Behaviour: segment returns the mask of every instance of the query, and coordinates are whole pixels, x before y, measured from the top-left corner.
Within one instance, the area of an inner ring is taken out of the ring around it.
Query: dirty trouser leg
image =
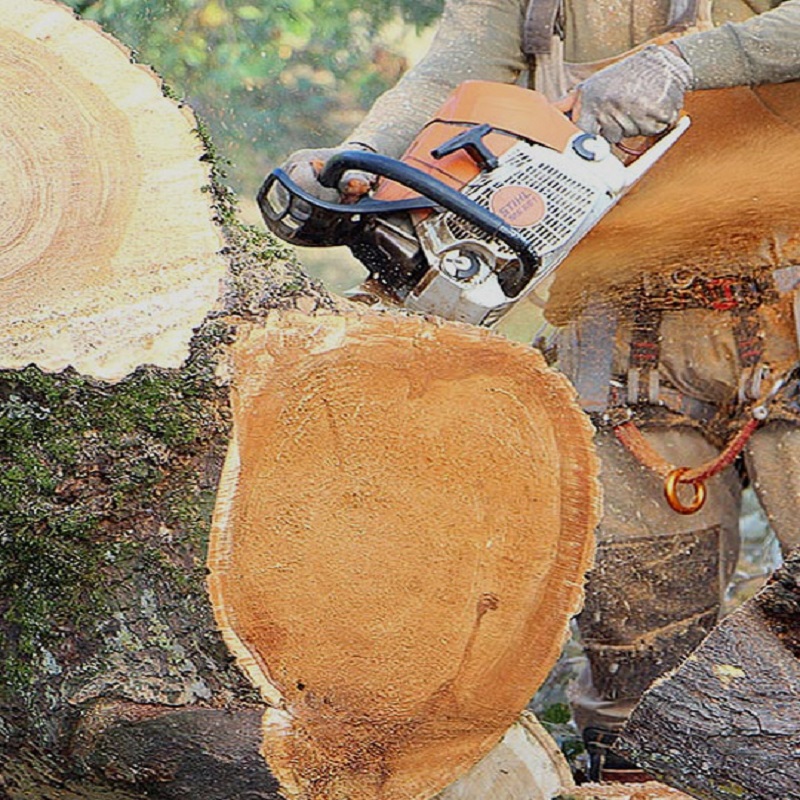
[[[596,440],[602,466],[601,477],[604,489],[604,515],[598,530],[597,562],[587,578],[585,606],[577,621],[590,667],[572,689],[571,697],[576,722],[580,728],[595,727],[618,731],[643,691],[657,677],[680,662],[716,624],[724,589],[735,567],[739,539],[738,528],[740,493],[739,479],[731,468],[709,481],[707,503],[697,514],[686,516],[672,511],[664,501],[662,480],[640,465],[622,446],[611,431],[599,431]],[[688,427],[664,427],[644,432],[655,448],[673,464],[696,466],[716,456],[718,451],[695,430]]]

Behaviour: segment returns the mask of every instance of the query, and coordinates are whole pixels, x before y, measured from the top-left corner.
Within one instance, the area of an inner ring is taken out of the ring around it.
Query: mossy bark
[[[271,239],[232,223],[230,206],[217,204],[228,225],[227,256],[231,266],[221,305],[195,333],[190,356],[179,370],[142,366],[118,384],[104,383],[69,370],[49,375],[34,366],[0,375],[0,798],[50,800],[159,798],[264,799],[277,797],[276,784],[259,755],[261,703],[234,663],[216,630],[205,588],[206,543],[219,475],[229,436],[228,390],[222,369],[225,347],[236,335],[237,321],[260,316],[270,309],[298,305],[305,310],[332,303]]]

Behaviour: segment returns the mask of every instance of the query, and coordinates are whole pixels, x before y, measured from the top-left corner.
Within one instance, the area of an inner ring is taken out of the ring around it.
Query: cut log
[[[0,0],[0,57],[4,86],[0,164],[5,196],[0,212],[0,630],[0,795],[11,800],[278,800],[278,785],[259,752],[263,703],[234,663],[215,628],[205,586],[206,541],[230,426],[228,348],[245,331],[239,355],[258,342],[259,321],[270,311],[269,334],[286,343],[308,340],[294,324],[280,334],[273,309],[333,307],[335,302],[305,277],[274,242],[234,225],[212,184],[208,160],[188,110],[162,95],[159,79],[148,69],[131,63],[129,51],[52,0]],[[525,409],[502,391],[515,380],[499,374],[496,387],[474,394],[491,373],[493,338],[479,360],[481,334],[470,357],[453,345],[439,379],[428,373],[410,388],[413,408],[439,397],[453,407],[430,407],[442,435],[458,436],[464,474],[434,475],[451,444],[440,436],[430,454],[429,485],[417,483],[382,498],[422,528],[423,508],[450,513],[434,552],[379,582],[427,597],[437,610],[458,594],[446,579],[448,553],[457,553],[459,569],[480,553],[452,517],[456,495],[473,514],[471,491],[505,483],[513,501],[507,509],[480,506],[486,520],[519,518],[532,486],[542,486],[543,530],[513,553],[499,537],[490,548],[509,557],[511,585],[477,569],[478,592],[463,609],[476,631],[468,643],[419,612],[422,651],[407,650],[386,629],[387,654],[424,658],[404,671],[422,686],[442,688],[420,714],[428,739],[405,736],[419,721],[403,718],[397,734],[409,743],[393,777],[422,774],[442,750],[452,753],[436,778],[437,789],[504,737],[477,769],[480,791],[512,769],[526,799],[536,784],[552,788],[565,768],[523,721],[504,733],[559,649],[565,617],[577,606],[596,512],[588,429],[581,422],[569,458],[549,446],[565,434],[576,413],[563,380],[551,385],[535,355],[523,350],[554,413],[532,440],[516,434],[535,428]],[[371,476],[392,451],[413,452],[413,437],[396,409],[381,417],[366,388],[354,383],[359,361],[332,378],[362,398],[387,446],[368,464],[354,440],[353,460]],[[336,706],[380,729],[395,694],[401,717],[409,702],[401,684],[372,682]],[[387,317],[371,326],[357,322],[389,366],[415,360],[399,330],[413,324]],[[477,412],[493,399],[521,429],[458,425],[474,402]],[[559,588],[549,603],[554,615],[533,623],[523,612],[522,590]],[[478,464],[478,456],[517,452],[533,454],[524,475]],[[525,664],[533,650],[498,651],[498,665],[485,663],[490,644],[539,638],[538,662]],[[574,520],[573,538],[560,537],[545,519],[560,504],[561,520]],[[423,747],[438,732],[436,710],[466,725]],[[287,597],[308,599],[305,621],[318,599],[291,588],[275,609],[286,617],[291,611]],[[313,771],[317,752],[310,745],[293,767],[304,776]],[[309,686],[326,675],[320,653],[311,652]],[[383,761],[363,738],[349,737],[367,752],[366,772]],[[453,712],[448,677],[467,695],[463,709]],[[460,672],[436,674],[461,645]],[[524,578],[522,559],[534,555],[544,570]],[[467,376],[464,391],[444,378],[459,371]],[[422,358],[433,345],[420,335],[413,344]],[[370,503],[353,482],[352,503]],[[352,639],[363,639],[375,630],[351,628]],[[502,621],[520,623],[506,635],[499,631]],[[520,658],[505,677],[500,662]],[[343,618],[318,631],[344,630]],[[391,679],[403,672],[384,657]],[[315,634],[303,626],[286,637]],[[389,611],[376,606],[373,624]],[[328,418],[309,417],[310,430]],[[384,551],[389,564],[403,553]],[[354,685],[345,672],[338,688]],[[508,528],[509,543],[523,530]],[[370,707],[370,695],[387,702]],[[248,417],[239,402],[237,420]]]
[[[556,800],[693,800],[690,796],[676,789],[666,786],[655,781],[648,781],[644,783],[622,784],[614,783],[592,784],[585,784],[557,797]]]
[[[671,783],[703,798],[751,800],[800,799],[800,551],[795,551],[760,593],[726,618],[681,666],[654,684],[641,700],[623,732],[620,748],[645,768]]]
[[[50,0],[0,0],[0,57],[4,90],[0,113],[0,181],[4,189],[0,211],[0,367],[17,368],[33,363],[52,371],[68,366],[103,379],[119,379],[143,362],[173,368],[185,361],[192,332],[215,304],[227,262],[218,254],[224,242],[210,215],[208,165],[201,161],[204,152],[191,111],[164,98],[159,79],[146,67],[132,65],[130,52],[95,26],[77,20],[69,9]]]
[[[313,800],[424,800],[450,783],[497,744],[554,664],[582,595],[582,576],[590,561],[597,514],[596,464],[588,424],[576,405],[572,388],[533,350],[476,328],[386,314],[318,316],[280,315],[241,334],[233,346],[234,434],[218,494],[209,560],[211,597],[225,639],[269,705],[264,724],[264,752],[287,797]]]
[[[528,712],[523,712],[518,720],[491,751],[460,778],[436,796],[435,800],[483,800],[490,797],[494,800],[549,800],[562,791],[575,788],[568,763],[552,738],[534,716]]]

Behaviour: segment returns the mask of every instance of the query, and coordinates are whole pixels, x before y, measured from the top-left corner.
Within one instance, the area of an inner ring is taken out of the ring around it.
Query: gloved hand
[[[281,167],[295,183],[310,194],[324,201],[331,202],[354,202],[369,191],[377,179],[374,175],[362,171],[352,170],[345,172],[340,181],[337,189],[323,187],[319,182],[318,178],[328,160],[336,154],[349,150],[364,150],[372,152],[371,148],[359,143],[346,143],[338,147],[332,148],[304,149],[297,151],[288,157]]]
[[[693,71],[676,48],[650,45],[636,53],[599,71],[578,85],[573,119],[579,127],[590,133],[599,134],[613,144],[628,136],[659,134],[676,123],[684,102],[684,93],[693,85]]]

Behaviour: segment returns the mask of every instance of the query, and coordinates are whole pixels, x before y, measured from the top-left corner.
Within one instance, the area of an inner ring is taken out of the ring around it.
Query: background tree
[[[296,147],[337,143],[348,132],[379,93],[392,85],[407,64],[401,41],[435,22],[444,0],[331,0],[322,4],[309,0],[269,2],[262,0],[66,0],[84,18],[95,20],[133,49],[136,59],[154,67],[206,122],[223,158],[233,163],[229,176],[234,189],[252,198],[266,172]]]

